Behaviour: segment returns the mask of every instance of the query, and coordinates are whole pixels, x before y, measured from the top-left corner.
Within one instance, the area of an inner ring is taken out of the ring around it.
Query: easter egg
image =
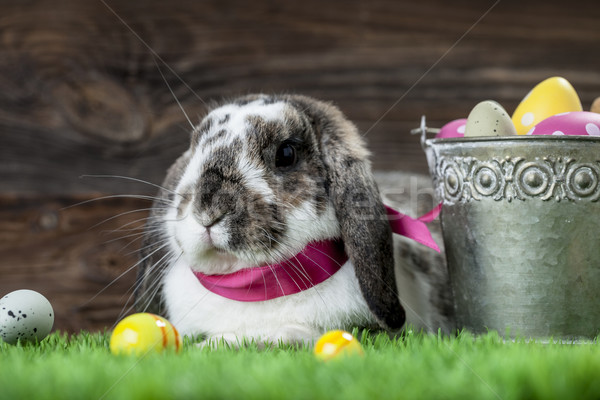
[[[314,353],[316,357],[322,360],[327,361],[335,358],[339,358],[349,356],[363,355],[364,353],[362,347],[356,338],[355,338],[348,332],[340,330],[334,330],[326,333],[318,339],[314,348]]]
[[[590,112],[599,113],[600,113],[600,97],[597,97],[593,102],[590,109]]]
[[[162,317],[149,313],[137,313],[129,316],[120,321],[113,331],[110,340],[110,349],[113,354],[132,354],[140,356],[150,352],[161,352],[165,350],[172,350],[179,351],[181,347],[181,338],[177,330],[169,321]]]
[[[50,332],[54,323],[54,311],[49,301],[41,294],[35,291],[25,289],[12,292],[4,296],[0,301],[0,338],[5,342],[12,344],[16,344],[19,340],[23,342],[34,342],[43,340]]]
[[[463,118],[461,119],[457,119],[450,122],[444,125],[436,135],[435,138],[445,138],[462,137],[464,136],[467,119]]]
[[[582,111],[565,113],[552,116],[540,122],[527,133],[527,135],[572,135],[595,136],[600,136],[600,114],[589,112]]]
[[[553,77],[545,80],[534,87],[525,97],[518,106],[512,116],[512,120],[517,130],[517,134],[524,135],[535,125],[550,116],[562,113],[574,111],[582,111],[582,107],[581,102],[573,86],[565,79],[561,77]]]
[[[501,105],[494,101],[488,100],[479,103],[472,109],[467,119],[465,130],[465,137],[490,136],[508,136],[516,134],[516,130],[508,114]]]

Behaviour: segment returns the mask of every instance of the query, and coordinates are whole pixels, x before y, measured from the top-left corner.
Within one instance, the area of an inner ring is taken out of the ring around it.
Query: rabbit
[[[452,331],[452,319],[444,259],[418,244],[392,234],[381,197],[371,169],[368,151],[356,127],[332,104],[301,95],[272,95],[256,94],[241,97],[213,108],[192,132],[190,147],[169,169],[147,223],[135,287],[135,306],[137,310],[165,315],[183,335],[204,337],[204,343],[223,341],[235,345],[246,339],[262,343],[312,343],[327,330],[360,327],[384,330],[393,334],[402,331],[408,314],[410,324],[431,331]],[[274,298],[262,297],[264,275],[233,298],[218,292],[211,285],[252,272],[269,273],[273,263],[298,260],[297,255],[323,240],[338,251],[337,266],[315,283],[301,265],[285,272],[299,289],[291,294],[284,293],[283,274],[273,275],[279,292]],[[251,292],[258,298],[251,300],[243,296]]]

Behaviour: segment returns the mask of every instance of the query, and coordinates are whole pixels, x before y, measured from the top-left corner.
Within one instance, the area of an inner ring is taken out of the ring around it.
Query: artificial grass
[[[495,333],[475,337],[465,332],[454,338],[410,332],[393,340],[382,334],[363,333],[360,338],[366,353],[364,357],[353,357],[327,362],[318,361],[309,349],[278,346],[263,351],[251,345],[240,350],[199,348],[187,339],[181,353],[150,354],[141,358],[133,356],[113,356],[108,349],[109,334],[83,334],[68,336],[55,333],[39,344],[11,345],[0,342],[0,399],[188,399],[199,398],[224,399],[441,399],[600,399],[600,346],[595,341],[587,344],[548,344],[526,341],[505,341]]]

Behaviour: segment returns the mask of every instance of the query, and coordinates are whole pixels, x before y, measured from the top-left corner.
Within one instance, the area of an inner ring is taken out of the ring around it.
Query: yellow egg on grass
[[[129,316],[120,321],[115,328],[112,333],[110,341],[110,349],[113,354],[128,354],[143,355],[150,352],[161,352],[165,350],[170,350],[179,351],[181,347],[181,338],[175,327],[166,319],[150,313],[138,313]]]
[[[349,356],[364,355],[362,347],[357,339],[355,338],[348,332],[340,330],[334,330],[326,333],[316,342],[314,349],[315,356],[320,359],[326,361]]]
[[[518,135],[524,135],[539,122],[554,115],[574,111],[583,111],[581,102],[574,88],[565,78],[559,77],[553,77],[545,80],[534,87],[525,97],[517,107],[512,116],[512,120],[516,128]]]

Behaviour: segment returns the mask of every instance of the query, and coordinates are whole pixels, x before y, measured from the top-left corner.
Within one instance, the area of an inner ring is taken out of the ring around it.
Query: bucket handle
[[[436,128],[430,128],[426,126],[426,118],[424,114],[421,118],[420,127],[418,128],[412,129],[410,132],[411,135],[415,135],[420,134],[421,136],[421,145],[424,150],[425,150],[426,146],[427,134],[432,134],[434,135],[440,132],[440,129]]]

